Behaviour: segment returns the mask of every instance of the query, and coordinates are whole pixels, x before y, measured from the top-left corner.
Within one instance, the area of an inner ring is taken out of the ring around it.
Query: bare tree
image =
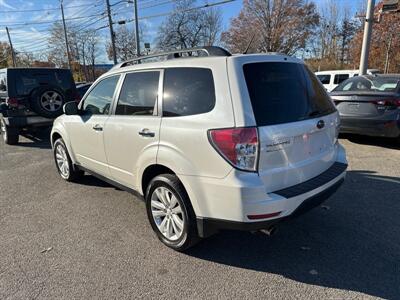
[[[222,27],[222,20],[221,11],[215,8],[211,9],[195,9],[195,0],[176,0],[173,13],[162,23],[159,29],[157,37],[157,47],[161,49],[191,48],[197,46],[212,45],[216,43]]]
[[[229,30],[223,33],[221,38],[223,43],[233,52],[244,52],[252,37],[252,33],[255,35],[248,52],[281,52],[291,55],[306,47],[307,42],[314,33],[319,22],[319,16],[314,3],[302,0],[244,0],[243,7],[238,17],[232,19]]]
[[[0,42],[0,67],[7,67],[11,65],[12,65],[11,58],[11,48],[9,44],[5,42]]]
[[[124,61],[128,60],[137,56],[136,45],[136,39],[134,30],[129,29],[125,26],[119,28],[115,33],[115,41],[117,56],[120,61]],[[106,45],[106,49],[108,57],[111,60],[113,56],[111,44],[109,41]],[[143,36],[143,25],[139,29],[140,40]]]
[[[98,55],[98,46],[99,40],[98,31],[94,30],[88,30],[87,33],[87,54],[86,59],[88,63],[91,67],[91,79],[93,82],[96,78],[95,73],[95,65],[96,59]]]

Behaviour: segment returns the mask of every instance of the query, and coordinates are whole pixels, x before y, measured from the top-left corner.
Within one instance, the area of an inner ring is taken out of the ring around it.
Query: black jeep
[[[51,126],[54,119],[62,114],[63,104],[74,100],[79,101],[79,95],[76,90],[75,84],[71,72],[67,69],[45,68],[8,68],[6,69],[0,69],[0,123],[1,133],[6,144],[17,144],[19,139],[19,133],[23,130],[33,127],[44,126]]]

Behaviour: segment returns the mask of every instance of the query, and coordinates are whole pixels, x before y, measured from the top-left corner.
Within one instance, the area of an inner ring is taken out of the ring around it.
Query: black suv
[[[79,101],[79,95],[76,90],[75,84],[71,72],[67,69],[45,68],[10,68],[6,69],[0,69],[0,126],[4,141],[8,144],[17,144],[20,131],[25,128],[41,126],[50,126],[55,118],[62,114],[62,109],[65,102],[76,100]]]

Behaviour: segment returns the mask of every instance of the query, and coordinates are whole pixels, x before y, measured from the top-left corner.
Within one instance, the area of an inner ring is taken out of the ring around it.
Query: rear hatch
[[[268,193],[295,185],[317,176],[326,170],[334,163],[336,156],[336,145],[339,121],[338,113],[324,88],[313,73],[303,63],[285,62],[273,62],[260,62],[243,64],[243,71],[259,136],[260,146],[258,172],[266,187]]]

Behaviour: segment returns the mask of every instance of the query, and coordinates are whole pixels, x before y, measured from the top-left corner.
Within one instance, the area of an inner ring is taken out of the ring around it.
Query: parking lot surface
[[[183,298],[187,299],[222,298],[268,299],[277,298],[383,298],[400,299],[400,148],[385,140],[347,136],[340,140],[347,150],[349,162],[348,176],[342,188],[322,206],[299,218],[281,225],[275,235],[268,237],[260,233],[224,232],[205,240],[185,254],[172,251],[161,244],[154,235],[147,220],[144,203],[133,195],[115,188],[87,174],[81,183],[66,183],[58,177],[46,133],[34,138],[22,138],[20,146],[7,146],[0,142],[0,299],[64,299]]]

